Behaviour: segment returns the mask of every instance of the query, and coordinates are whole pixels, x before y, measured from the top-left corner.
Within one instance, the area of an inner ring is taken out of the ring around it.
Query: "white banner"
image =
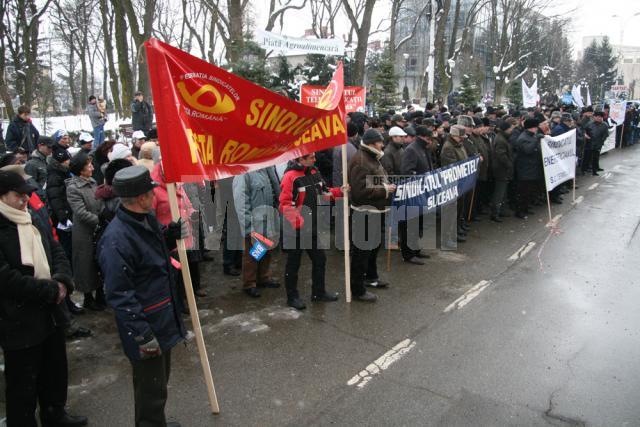
[[[614,126],[610,131],[609,137],[606,139],[600,152],[600,153],[604,153],[611,150],[615,148],[616,144],[616,133],[617,127]]]
[[[537,85],[537,80],[534,81],[531,87],[528,87],[524,79],[522,79],[522,91],[523,105],[525,108],[534,107],[536,106],[539,100]]]
[[[284,36],[258,29],[255,30],[255,42],[267,51],[274,51],[278,53],[297,54],[303,55],[308,54],[318,54],[339,56],[343,56],[345,51],[344,41],[340,38],[332,39],[316,39],[296,38]]]
[[[579,108],[583,108],[584,106],[579,86],[573,85],[572,91],[571,92],[575,103]]]
[[[609,117],[616,122],[617,126],[623,124],[625,118],[626,108],[626,102],[618,102],[610,104],[610,108]]]
[[[546,186],[547,191],[551,191],[560,184],[567,181],[575,178],[576,162],[576,129],[556,137],[545,136],[541,143],[544,170]]]

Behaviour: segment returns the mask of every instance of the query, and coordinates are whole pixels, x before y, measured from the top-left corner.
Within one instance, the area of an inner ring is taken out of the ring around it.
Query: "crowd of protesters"
[[[613,126],[625,126],[619,144],[635,144],[638,113],[631,105],[623,124],[609,121],[608,107],[577,109],[551,106],[525,109],[427,105],[423,111],[390,112],[371,118],[362,113],[350,113],[347,119],[347,171],[342,168],[342,150],[338,147],[294,159],[283,168],[269,167],[217,182],[177,185],[177,197],[181,220],[174,223],[151,108],[139,92],[132,106],[134,130],[130,141],[105,138],[104,124],[107,119],[101,98],[90,97],[87,109],[94,133],[82,132],[75,142],[63,128],[48,136],[40,135],[30,119],[30,108],[22,106],[7,129],[6,152],[0,159],[0,316],[2,331],[0,340],[5,356],[8,425],[35,426],[35,402],[39,402],[42,425],[71,426],[86,425],[87,419],[66,413],[67,364],[64,339],[88,337],[92,332],[76,320],[87,313],[113,309],[123,345],[133,367],[137,425],[163,425],[171,347],[186,337],[182,316],[188,313],[176,250],[176,239],[185,239],[195,296],[207,296],[198,265],[212,258],[204,243],[206,206],[215,199],[222,212],[222,259],[224,276],[240,276],[243,292],[250,298],[260,298],[263,289],[281,287],[270,266],[279,237],[286,255],[284,278],[287,305],[302,311],[307,306],[298,288],[298,274],[305,250],[311,261],[311,302],[337,302],[339,294],[325,290],[326,251],[332,216],[325,208],[340,204],[344,195],[349,194],[351,227],[351,292],[355,301],[375,302],[378,296],[370,290],[390,287],[378,274],[377,261],[380,248],[397,244],[402,260],[409,264],[424,265],[429,256],[421,250],[419,241],[426,226],[423,214],[399,219],[387,214],[396,188],[393,177],[419,175],[477,155],[480,159],[476,188],[437,213],[440,221],[452,223],[452,233],[442,235],[441,249],[450,249],[467,240],[470,227],[484,216],[497,224],[510,215],[525,220],[549,200],[558,205],[574,183],[568,182],[546,195],[540,141],[546,135],[557,136],[576,129],[578,169],[582,174],[600,174],[600,152]],[[374,245],[358,244],[358,232]],[[80,304],[69,297],[74,291],[83,297]],[[256,242],[262,242],[263,252],[256,257]],[[389,240],[387,226],[398,231]],[[335,220],[335,235],[341,221]]]

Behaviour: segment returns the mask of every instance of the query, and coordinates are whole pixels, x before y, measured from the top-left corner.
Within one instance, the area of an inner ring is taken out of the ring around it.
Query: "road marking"
[[[464,307],[476,297],[485,289],[491,284],[492,281],[482,280],[471,288],[455,301],[445,308],[444,313],[448,312],[454,309],[460,309]]]
[[[603,179],[607,179],[611,177],[612,175],[612,173],[610,172],[606,172],[606,173],[602,175],[602,176]]]
[[[577,197],[575,201],[571,203],[574,204],[579,204],[584,200],[584,196],[580,195],[582,196]]]
[[[559,214],[554,217],[553,217],[551,221],[546,224],[547,229],[548,228],[557,225],[563,214]]]
[[[508,258],[508,260],[513,261],[523,258],[536,244],[536,242],[532,241],[531,241],[521,247],[512,255]]]
[[[387,369],[394,363],[398,361],[412,349],[416,346],[416,342],[409,339],[405,339],[392,348],[366,367],[366,368],[351,378],[347,383],[348,386],[357,386],[360,390],[364,387],[372,380],[374,376],[378,375],[383,371]]]
[[[593,184],[587,188],[589,189],[587,190],[592,190],[596,188],[600,185],[599,183],[595,183]]]

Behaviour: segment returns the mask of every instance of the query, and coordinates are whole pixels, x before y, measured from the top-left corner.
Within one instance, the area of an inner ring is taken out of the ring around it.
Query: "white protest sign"
[[[523,105],[525,108],[534,107],[536,106],[539,100],[537,85],[537,80],[535,80],[531,86],[532,87],[528,87],[524,79],[522,79],[522,93]]]
[[[575,178],[576,160],[576,129],[556,137],[545,136],[541,143],[544,170],[546,187],[547,191],[551,191],[560,184],[567,181]]]
[[[319,54],[326,55],[343,56],[345,51],[345,45],[343,40],[339,38],[331,39],[318,39],[296,38],[285,36],[262,30],[256,28],[255,35],[255,42],[267,51],[273,51],[281,53],[294,54],[298,53],[302,55],[309,54]]]
[[[600,153],[604,153],[611,150],[615,148],[616,144],[616,129],[618,129],[614,126],[611,130],[609,136],[605,141],[602,148],[601,147]]]
[[[619,125],[623,124],[625,118],[626,108],[626,102],[618,102],[610,104],[610,110],[609,117],[613,120]]]

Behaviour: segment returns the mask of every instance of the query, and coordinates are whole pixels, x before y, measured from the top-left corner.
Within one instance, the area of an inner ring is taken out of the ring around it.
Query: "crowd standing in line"
[[[31,122],[29,107],[22,106],[7,128],[6,150],[0,159],[0,343],[4,352],[7,389],[7,421],[9,426],[34,426],[37,401],[43,426],[85,426],[87,418],[70,416],[65,410],[67,378],[65,339],[88,337],[92,333],[75,319],[92,311],[113,310],[125,353],[132,363],[136,425],[163,425],[172,348],[186,336],[182,318],[188,312],[183,283],[177,272],[176,239],[185,239],[196,297],[207,295],[198,264],[211,258],[204,245],[203,211],[215,199],[222,215],[223,273],[231,277],[241,276],[242,290],[250,298],[259,298],[264,289],[281,287],[271,268],[276,246],[266,245],[259,258],[255,254],[256,240],[281,243],[286,255],[284,281],[287,304],[300,311],[307,307],[297,282],[304,251],[311,257],[311,302],[318,303],[337,301],[339,295],[325,289],[326,250],[331,221],[320,214],[349,194],[351,228],[351,292],[356,301],[374,303],[379,297],[370,290],[390,288],[391,284],[380,276],[377,263],[380,248],[396,243],[388,240],[387,227],[397,228],[396,237],[402,259],[413,266],[428,265],[429,256],[420,249],[420,237],[428,225],[421,210],[396,217],[387,214],[396,188],[394,177],[420,175],[478,154],[480,161],[476,189],[438,212],[441,224],[451,224],[451,232],[442,234],[441,249],[453,248],[467,240],[469,229],[485,215],[497,224],[510,215],[526,221],[547,200],[539,141],[546,135],[557,136],[576,129],[578,170],[598,176],[600,152],[614,125],[628,127],[618,144],[629,145],[636,143],[638,112],[630,105],[624,123],[613,123],[608,116],[608,107],[583,109],[549,106],[525,109],[488,108],[427,104],[424,111],[388,112],[372,119],[359,112],[347,116],[347,170],[343,170],[340,146],[291,160],[281,175],[273,166],[216,182],[178,185],[179,222],[172,221],[152,108],[138,92],[132,105],[134,131],[130,143],[105,137],[104,126],[107,116],[103,100],[90,97],[87,108],[93,133],[82,132],[74,143],[66,130],[60,129],[50,136],[41,135]],[[552,203],[561,203],[573,183],[566,183],[549,194]],[[69,297],[74,290],[83,294],[81,305]],[[362,235],[374,244],[360,245]],[[346,173],[349,185],[341,186]]]

